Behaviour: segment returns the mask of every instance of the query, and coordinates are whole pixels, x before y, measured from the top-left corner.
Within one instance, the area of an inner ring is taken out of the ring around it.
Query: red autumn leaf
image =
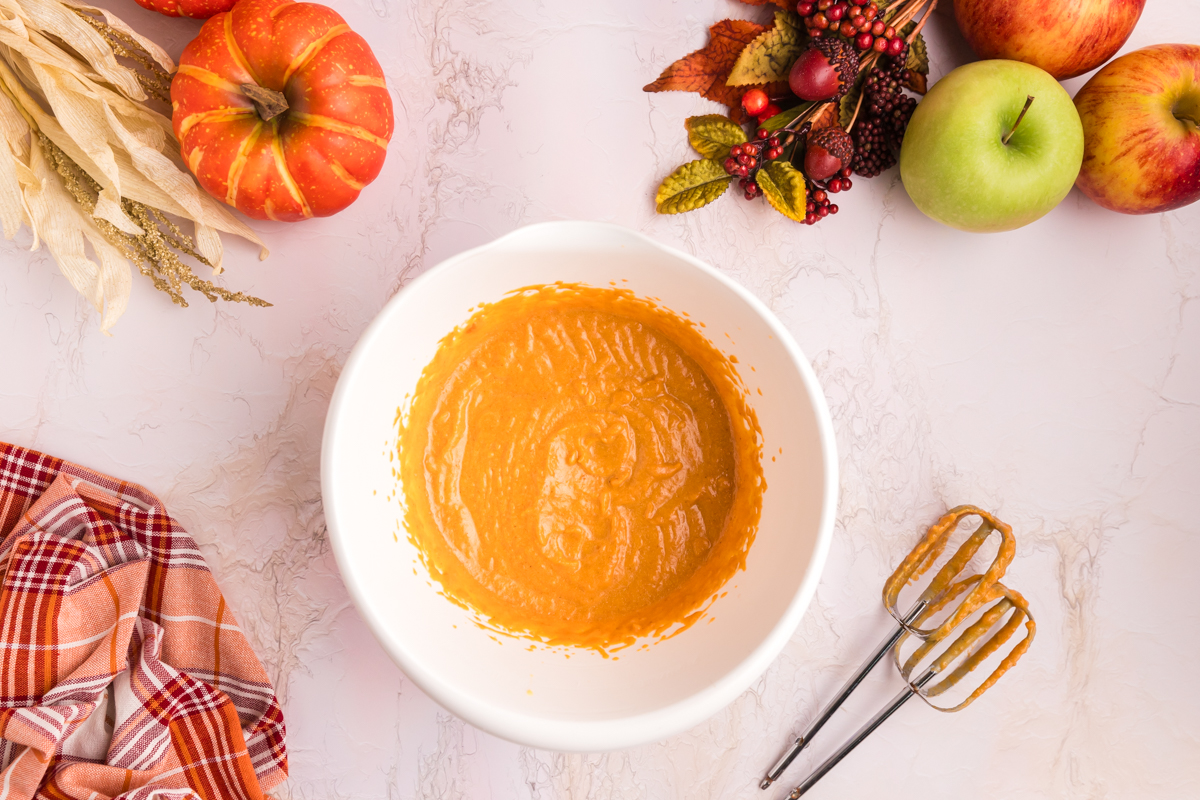
[[[797,0],[740,0],[745,4],[757,6],[772,4],[786,10],[794,11],[797,4]]]
[[[740,116],[740,98],[751,86],[727,86],[726,81],[742,50],[759,35],[773,27],[773,23],[766,26],[743,20],[725,19],[709,28],[710,38],[707,46],[690,54],[668,66],[656,81],[644,87],[645,92],[680,91],[694,91],[709,99],[729,106],[732,112]],[[786,87],[785,83],[762,86],[768,94]]]

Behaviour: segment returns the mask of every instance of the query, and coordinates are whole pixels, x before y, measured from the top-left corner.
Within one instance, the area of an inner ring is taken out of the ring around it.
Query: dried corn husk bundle
[[[44,241],[68,280],[101,313],[101,329],[107,332],[127,307],[133,264],[179,305],[188,305],[181,292],[184,284],[208,297],[267,305],[263,300],[225,290],[197,277],[179,256],[186,255],[221,272],[221,232],[232,233],[263,246],[253,231],[197,186],[193,178],[178,165],[178,147],[168,118],[146,105],[150,98],[167,102],[173,63],[167,54],[104,10],[61,0],[0,0],[0,221],[5,237],[11,239],[23,223],[33,230],[35,250]],[[165,214],[193,221],[194,236],[185,235]],[[139,68],[124,65],[117,57],[135,62]]]

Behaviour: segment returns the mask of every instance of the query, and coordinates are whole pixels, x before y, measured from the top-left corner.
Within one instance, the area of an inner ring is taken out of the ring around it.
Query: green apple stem
[[[1021,111],[1009,132],[1002,138],[1002,144],[1007,145],[1025,116],[1035,98],[1031,95],[1029,95]]]

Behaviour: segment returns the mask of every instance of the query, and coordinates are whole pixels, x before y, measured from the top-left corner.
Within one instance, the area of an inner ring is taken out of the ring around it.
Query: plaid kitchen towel
[[[195,542],[167,513],[160,501],[145,489],[27,449],[0,443],[0,800],[120,798],[124,800],[202,798],[229,800],[258,797],[287,776],[283,716],[268,677],[228,608]]]

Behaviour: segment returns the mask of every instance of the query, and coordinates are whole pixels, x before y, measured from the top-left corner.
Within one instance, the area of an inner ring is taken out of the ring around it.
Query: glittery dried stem
[[[150,96],[165,103],[170,103],[170,93],[171,75],[132,37],[125,32],[112,27],[106,22],[82,9],[68,6],[71,10],[98,33],[110,46],[116,56],[134,61],[143,69],[134,71],[138,82]]]
[[[156,288],[168,294],[174,303],[186,307],[188,303],[182,293],[184,284],[213,302],[220,299],[232,302],[244,302],[252,306],[269,307],[271,303],[241,292],[231,292],[198,277],[179,255],[187,255],[210,268],[212,263],[195,250],[195,242],[161,211],[124,197],[120,202],[125,215],[143,230],[144,234],[132,235],[119,230],[110,221],[93,215],[100,186],[40,131],[35,131],[36,140],[48,163],[52,166],[70,195],[78,202],[104,237],[146,276],[150,278]]]

